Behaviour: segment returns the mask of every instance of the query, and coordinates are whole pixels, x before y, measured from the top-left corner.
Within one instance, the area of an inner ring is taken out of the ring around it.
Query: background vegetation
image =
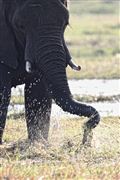
[[[76,62],[82,66],[82,69],[80,73],[76,73],[70,69],[68,69],[68,77],[71,78],[108,78],[106,79],[113,78],[120,78],[120,35],[119,6],[119,2],[115,0],[116,1],[104,0],[91,0],[93,1],[85,0],[87,1],[80,0],[71,1],[70,10],[70,25],[67,29],[66,34],[66,39],[71,53],[73,58]]]

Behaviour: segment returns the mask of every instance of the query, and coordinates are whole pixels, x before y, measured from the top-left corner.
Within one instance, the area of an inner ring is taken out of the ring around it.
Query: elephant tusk
[[[70,59],[69,63],[68,63],[71,68],[77,71],[80,71],[81,70],[81,66],[77,65],[71,60]]]
[[[25,68],[28,73],[32,73],[32,67],[30,62],[28,61],[26,61],[26,67]]]

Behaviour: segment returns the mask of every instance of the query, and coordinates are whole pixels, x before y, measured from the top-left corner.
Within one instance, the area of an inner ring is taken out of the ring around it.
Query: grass
[[[120,78],[120,59],[114,58],[109,58],[109,60],[105,58],[91,59],[84,59],[80,58],[82,59],[75,59],[75,62],[81,66],[82,68],[80,72],[76,72],[69,67],[67,69],[67,75],[69,79],[100,79],[116,79]]]
[[[104,78],[108,79],[113,78],[120,78],[120,39],[119,32],[120,34],[119,15],[119,10],[118,1],[113,1],[110,3],[106,3],[103,1],[95,0],[97,1],[79,1],[71,2],[70,10],[71,14],[70,19],[70,27],[68,27],[65,35],[68,45],[70,51],[72,56],[76,63],[80,64],[82,67],[82,71],[79,73],[75,73],[74,71],[67,69],[68,78],[77,78],[75,79],[84,78]]]
[[[70,9],[72,14],[79,14],[77,15],[86,14],[94,14],[92,15],[96,14],[94,15],[99,14],[105,14],[103,15],[112,14],[110,13],[114,14],[118,14],[119,9],[118,4],[119,6],[119,2],[118,1],[110,0],[94,0],[96,1],[92,0],[91,1],[89,0],[84,1],[82,0],[70,0]]]
[[[72,96],[74,97],[74,99],[81,102],[119,102],[120,96],[120,95],[110,95],[112,96],[108,95],[109,96],[101,95],[98,96],[94,95],[84,95],[76,94]],[[22,96],[12,96],[11,98],[11,102],[10,104],[12,105],[13,111],[15,111],[14,109],[14,105],[23,105],[24,103],[24,97]]]
[[[85,119],[81,118],[72,119],[68,117],[69,118],[63,119],[52,119],[50,132],[50,136],[49,141],[52,147],[46,148],[42,147],[41,144],[37,143],[34,146],[25,141],[27,137],[25,121],[21,118],[8,120],[6,129],[4,137],[6,144],[0,147],[0,179],[58,179],[92,179],[96,179],[116,180],[120,179],[120,146],[119,148],[120,140],[120,130],[119,117],[111,117],[103,118],[99,126],[94,130],[94,134],[91,148],[84,149],[81,145],[82,131],[82,126]],[[79,149],[79,153],[75,152]]]

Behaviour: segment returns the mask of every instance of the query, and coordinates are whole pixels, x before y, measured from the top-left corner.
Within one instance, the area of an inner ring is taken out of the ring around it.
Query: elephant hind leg
[[[32,142],[35,141],[46,141],[48,138],[49,128],[50,124],[50,120],[51,110],[52,100],[49,95],[45,84],[44,79],[40,79],[40,81],[38,77],[34,77],[32,82],[28,83],[26,83],[25,88],[25,102],[26,120],[28,133],[28,137]]]

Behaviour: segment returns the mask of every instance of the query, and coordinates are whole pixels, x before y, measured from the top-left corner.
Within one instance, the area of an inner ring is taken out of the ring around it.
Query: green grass
[[[110,57],[109,59],[104,58],[92,59],[75,59],[75,62],[81,66],[82,68],[80,72],[76,72],[69,67],[67,69],[67,75],[69,79],[86,79],[84,78],[91,79],[95,79],[93,78],[100,79],[115,79],[120,78],[120,59]]]
[[[96,1],[92,0],[91,1],[89,0],[85,0],[87,1],[81,0],[71,0],[69,4],[70,4],[70,10],[72,14],[82,15],[83,14],[94,14],[92,15],[101,14],[106,14],[104,15],[111,14],[118,14],[119,8],[119,3],[118,1],[110,0],[94,0]]]
[[[97,1],[76,1],[73,3],[71,3],[70,14],[71,14],[70,19],[70,27],[67,28],[65,36],[70,51],[73,58],[78,64],[82,65],[82,69],[81,73],[74,73],[74,71],[68,71],[68,78],[108,78],[106,79],[115,78],[119,78],[120,76],[120,39],[120,31],[118,2],[114,1],[110,3],[105,3],[101,1],[95,0]]]
[[[11,179],[37,179],[41,178],[46,179],[82,179],[93,179],[118,180],[120,177],[120,139],[120,125],[119,123],[120,119],[117,117],[106,117],[108,118],[103,118],[100,124],[94,131],[92,145],[92,147],[84,149],[81,145],[82,131],[82,126],[85,119],[81,118],[71,119],[66,118],[59,121],[59,128],[52,126],[52,123],[56,123],[54,121],[59,119],[52,119],[50,132],[50,136],[49,141],[52,147],[46,148],[42,147],[41,144],[36,143],[33,147],[33,145],[30,146],[28,142],[23,139],[27,139],[26,127],[24,119],[8,120],[4,137],[6,144],[0,147],[0,179],[6,178]],[[77,149],[79,149],[79,153],[75,153]]]

